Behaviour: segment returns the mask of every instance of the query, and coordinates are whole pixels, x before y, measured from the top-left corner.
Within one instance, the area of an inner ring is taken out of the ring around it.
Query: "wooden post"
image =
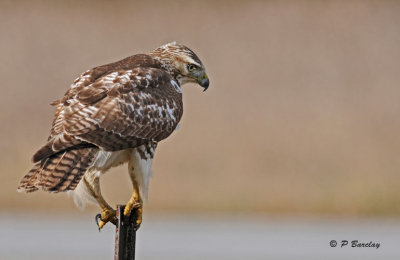
[[[135,254],[136,232],[137,228],[136,221],[136,210],[132,210],[132,211],[129,217],[127,217],[123,214],[125,205],[117,205],[117,219],[118,221],[116,226],[115,245],[115,255],[114,260],[135,260]]]

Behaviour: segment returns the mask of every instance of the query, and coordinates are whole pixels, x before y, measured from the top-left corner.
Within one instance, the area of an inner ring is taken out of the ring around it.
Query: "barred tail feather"
[[[30,171],[25,175],[21,181],[19,186],[18,189],[19,192],[25,191],[26,192],[32,192],[38,190],[38,189],[35,185],[36,179],[37,181],[38,174],[41,168],[41,167],[40,163],[36,163]]]
[[[18,191],[32,192],[38,189],[40,189],[52,192],[60,192],[70,190],[74,190],[80,181],[82,176],[93,161],[98,149],[93,147],[85,148],[67,150],[53,155],[35,164],[31,171],[28,172],[21,181]]]

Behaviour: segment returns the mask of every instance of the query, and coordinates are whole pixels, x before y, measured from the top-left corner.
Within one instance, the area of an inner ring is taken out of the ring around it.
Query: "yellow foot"
[[[130,216],[131,213],[133,209],[136,209],[136,215],[137,213],[136,220],[137,228],[139,228],[139,227],[142,222],[142,204],[139,202],[133,201],[129,201],[127,205],[125,206],[124,213],[125,216]]]
[[[101,213],[96,215],[95,219],[99,229],[99,231],[102,229],[107,222],[112,222],[115,226],[117,222],[116,215],[116,211],[111,208],[110,209],[106,208],[105,207]],[[100,223],[99,221],[100,218]]]

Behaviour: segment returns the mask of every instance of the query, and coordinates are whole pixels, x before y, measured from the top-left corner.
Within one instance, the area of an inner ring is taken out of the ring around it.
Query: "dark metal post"
[[[115,255],[114,260],[135,260],[135,254],[136,232],[137,228],[136,223],[136,210],[132,210],[131,215],[127,217],[123,215],[125,205],[117,205],[117,219],[118,221],[116,226],[115,247]]]

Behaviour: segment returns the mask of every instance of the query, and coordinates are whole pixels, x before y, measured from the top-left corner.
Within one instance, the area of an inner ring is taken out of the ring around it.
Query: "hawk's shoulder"
[[[69,89],[68,89],[63,98],[60,99],[53,102],[52,105],[57,105],[64,102],[81,91],[86,87],[95,83],[94,87],[102,88],[102,81],[112,78],[115,73],[119,73],[117,75],[130,74],[132,69],[141,69],[145,68],[152,69],[150,68],[162,70],[161,64],[150,56],[145,54],[138,54],[123,59],[119,61],[95,67],[91,69],[86,71],[77,78],[75,80]],[[97,99],[101,93],[94,93]],[[107,75],[111,75],[108,78]]]

